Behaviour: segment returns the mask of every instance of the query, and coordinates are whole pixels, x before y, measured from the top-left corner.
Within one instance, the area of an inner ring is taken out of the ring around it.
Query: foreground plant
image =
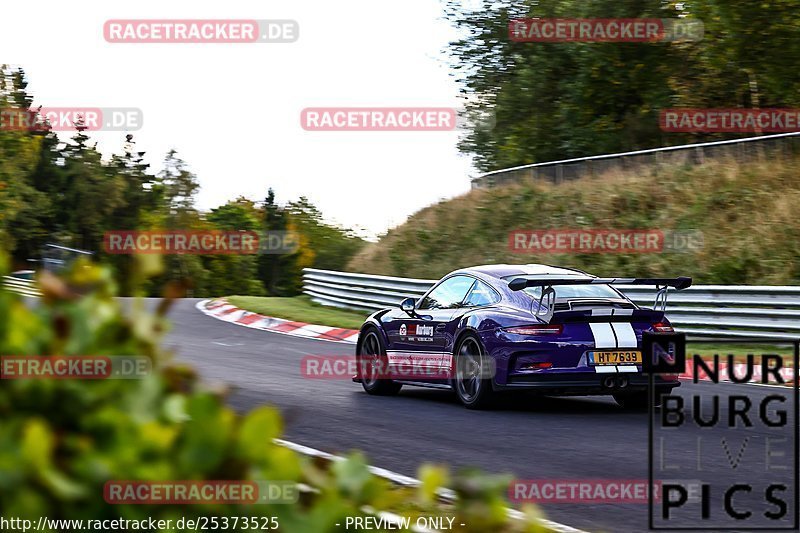
[[[152,371],[138,379],[4,379],[0,388],[0,515],[6,519],[80,519],[87,520],[140,519],[171,520],[170,530],[178,531],[178,519],[223,519],[264,518],[256,522],[239,522],[239,529],[273,529],[276,523],[281,531],[339,531],[347,517],[363,517],[386,509],[409,516],[448,515],[465,524],[464,531],[543,531],[533,516],[529,521],[509,521],[504,510],[505,485],[474,475],[451,478],[442,467],[422,467],[423,485],[417,490],[399,488],[370,474],[366,460],[358,453],[336,463],[304,457],[272,441],[282,433],[282,420],[276,409],[263,406],[241,416],[226,406],[224,392],[203,389],[192,368],[174,363],[159,345],[169,326],[166,316],[173,298],[181,294],[181,286],[174,285],[152,314],[138,301],[125,309],[115,297],[111,274],[102,267],[78,263],[62,277],[45,275],[38,278],[43,297],[31,305],[0,287],[0,356],[145,356],[152,362]],[[301,489],[294,504],[107,504],[103,489],[109,480],[165,481],[190,480],[249,480],[286,482]],[[439,487],[452,481],[461,497],[455,505],[440,502],[435,495]]]

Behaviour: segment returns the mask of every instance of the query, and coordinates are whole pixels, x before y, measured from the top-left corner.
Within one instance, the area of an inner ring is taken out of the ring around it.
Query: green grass
[[[324,306],[314,303],[308,296],[288,297],[264,297],[242,296],[235,295],[226,298],[231,304],[246,310],[272,317],[304,322],[313,324],[352,329],[359,329],[369,313]]]

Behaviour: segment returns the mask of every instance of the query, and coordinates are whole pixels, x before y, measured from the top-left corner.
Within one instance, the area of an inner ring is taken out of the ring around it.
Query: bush
[[[277,517],[282,531],[335,531],[346,516],[363,516],[370,509],[416,514],[455,514],[472,531],[544,531],[534,520],[509,522],[503,510],[506,481],[466,474],[449,480],[446,468],[426,466],[419,472],[425,483],[417,490],[400,488],[370,474],[365,459],[357,453],[340,462],[316,461],[272,442],[281,434],[282,422],[277,410],[263,406],[241,417],[225,405],[224,391],[203,390],[193,369],[173,363],[158,345],[169,326],[166,317],[171,299],[163,300],[152,315],[137,301],[124,313],[115,295],[108,269],[78,264],[64,278],[40,277],[43,298],[34,305],[25,305],[20,298],[0,288],[0,354],[53,355],[145,355],[153,362],[153,371],[143,380],[3,380],[0,390],[0,497],[2,518],[47,519],[170,519],[208,517]],[[309,486],[296,503],[279,505],[109,505],[103,499],[104,484],[110,480],[282,480]],[[444,505],[433,496],[440,485],[451,481],[463,497],[453,506]]]

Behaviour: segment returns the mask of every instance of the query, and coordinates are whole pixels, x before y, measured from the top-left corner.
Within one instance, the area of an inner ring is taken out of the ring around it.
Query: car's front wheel
[[[480,409],[489,406],[494,398],[491,380],[491,373],[486,370],[491,367],[487,356],[478,338],[472,334],[468,334],[460,340],[456,348],[453,364],[452,387],[461,403],[469,409]]]
[[[357,353],[357,365],[362,386],[367,393],[375,395],[395,395],[401,390],[402,385],[386,378],[388,366],[388,360],[382,340],[375,329],[371,328],[366,331]]]

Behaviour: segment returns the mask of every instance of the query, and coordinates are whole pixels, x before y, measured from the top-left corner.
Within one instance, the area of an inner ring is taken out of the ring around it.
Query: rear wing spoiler
[[[660,311],[666,311],[667,294],[670,287],[680,290],[690,287],[693,279],[689,277],[665,278],[599,278],[587,277],[549,278],[533,278],[517,277],[508,282],[510,290],[517,291],[530,287],[542,287],[542,293],[538,301],[538,309],[535,314],[546,322],[550,322],[554,313],[555,291],[552,287],[559,285],[580,285],[595,284],[618,285],[639,285],[656,286],[657,291],[653,308],[656,309],[660,307]]]
[[[535,279],[520,277],[512,280],[508,283],[509,288],[514,291],[518,291],[530,287],[547,287],[557,285],[603,284],[612,285],[651,285],[659,287],[673,287],[678,290],[682,290],[691,286],[692,282],[692,278],[688,277],[666,278],[585,278],[578,277],[560,278],[543,278]]]

